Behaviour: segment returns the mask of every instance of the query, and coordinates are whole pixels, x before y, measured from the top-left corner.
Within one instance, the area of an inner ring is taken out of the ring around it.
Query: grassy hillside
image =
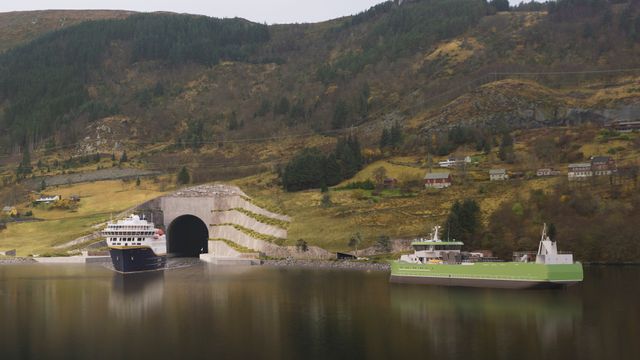
[[[486,170],[495,166],[528,176],[539,167],[566,168],[567,163],[588,160],[590,156],[608,154],[630,167],[640,155],[638,136],[612,133],[601,127],[615,120],[640,118],[640,9],[634,2],[594,0],[562,0],[545,8],[519,7],[519,11],[498,12],[481,0],[421,0],[398,5],[389,1],[354,16],[320,23],[266,26],[239,19],[222,20],[198,16],[169,14],[100,14],[104,19],[67,26],[34,39],[25,30],[4,36],[11,41],[0,57],[0,199],[15,199],[29,191],[23,179],[119,166],[154,169],[171,175],[186,166],[194,183],[232,179],[266,203],[296,217],[290,229],[290,244],[299,239],[334,250],[343,249],[355,230],[363,233],[368,246],[379,236],[410,237],[423,234],[426,227],[442,222],[454,200],[477,199],[487,233],[507,234],[505,229],[489,229],[491,215],[511,212],[510,205],[535,216],[552,205],[523,206],[533,190],[541,189],[550,197],[574,196],[559,179],[516,181],[503,184],[486,184]],[[370,179],[381,166],[405,188],[373,194],[370,190],[331,190],[331,207],[320,207],[322,196],[318,191],[284,193],[277,175],[300,149],[314,147],[327,154],[334,149],[338,138],[350,134],[358,135],[368,166],[338,186]],[[431,164],[452,155],[471,155],[478,161],[453,188],[441,192],[423,191],[415,186]],[[568,228],[571,221],[605,221],[608,207],[616,208],[623,219],[634,214],[633,190],[594,185],[598,210],[580,218],[561,217]],[[381,133],[397,123],[404,135],[401,145],[380,148]],[[542,218],[529,221],[513,218],[513,223],[527,230],[517,235],[527,247]],[[80,229],[104,216],[102,209],[81,215],[88,221],[71,229]],[[20,15],[16,29],[30,28],[26,17]],[[16,227],[7,231],[18,244]],[[119,162],[126,150],[128,161]]]
[[[429,170],[425,157],[394,157],[371,163],[353,178],[329,191],[331,206],[323,206],[322,200],[323,194],[318,190],[288,193],[275,186],[274,175],[259,175],[235,181],[249,194],[293,216],[288,242],[293,246],[298,239],[335,251],[346,251],[349,238],[358,231],[363,235],[364,242],[361,247],[373,246],[378,237],[407,238],[426,236],[434,225],[445,225],[453,202],[474,199],[480,207],[482,228],[477,246],[494,250],[501,256],[510,257],[510,252],[518,249],[535,250],[542,222],[554,223],[558,227],[563,249],[574,251],[585,261],[637,261],[640,251],[637,237],[611,235],[620,247],[626,248],[627,252],[608,249],[608,245],[594,245],[594,234],[602,234],[606,216],[616,216],[620,235],[631,231],[634,211],[638,210],[637,181],[626,177],[616,178],[611,185],[608,176],[584,183],[568,183],[566,176],[567,159],[564,152],[579,151],[584,158],[602,154],[614,156],[620,168],[639,165],[640,153],[640,137],[636,135],[609,137],[597,127],[584,127],[577,128],[549,128],[516,132],[515,162],[511,164],[498,160],[498,148],[494,148],[487,154],[467,152],[480,162],[463,171],[453,170],[454,186],[444,190],[425,190],[415,183],[415,178],[421,178]],[[354,181],[375,180],[374,171],[383,166],[388,176],[399,179],[398,188],[376,194],[370,190],[341,190],[348,183]],[[512,174],[523,173],[523,177],[504,182],[489,182],[488,170],[492,168],[505,168]],[[535,169],[549,166],[562,171],[562,176],[547,178],[535,178]],[[573,226],[577,223],[584,224],[579,230]],[[563,141],[568,141],[569,147],[562,146]]]
[[[21,204],[19,208],[22,213],[33,211],[33,217],[44,221],[21,223],[9,223],[7,228],[0,236],[0,249],[18,249],[18,256],[26,256],[30,254],[41,254],[55,251],[52,246],[63,244],[84,235],[89,234],[97,230],[92,226],[108,221],[110,217],[162,194],[158,189],[158,185],[151,181],[143,181],[140,186],[136,186],[134,182],[112,181],[102,181],[104,182],[88,183],[47,189],[47,194],[53,194],[62,195],[63,199],[67,199],[72,195],[79,195],[81,200],[76,210],[51,209],[47,206],[33,206],[28,203]]]

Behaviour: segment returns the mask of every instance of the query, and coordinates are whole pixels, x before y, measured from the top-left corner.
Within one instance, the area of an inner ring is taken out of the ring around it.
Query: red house
[[[440,173],[427,173],[424,178],[425,184],[425,188],[433,188],[440,189],[450,187],[452,184],[452,178],[449,172],[442,172]]]

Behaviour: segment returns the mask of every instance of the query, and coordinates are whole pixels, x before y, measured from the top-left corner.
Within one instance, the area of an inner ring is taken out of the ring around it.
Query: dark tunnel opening
[[[168,230],[167,249],[170,255],[178,257],[199,257],[200,254],[208,252],[208,248],[209,232],[206,224],[196,216],[189,215],[185,215],[177,218],[171,223]]]

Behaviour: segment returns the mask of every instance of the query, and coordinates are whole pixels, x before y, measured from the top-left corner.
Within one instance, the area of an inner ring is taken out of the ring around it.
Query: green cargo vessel
[[[528,288],[557,288],[575,284],[583,281],[583,271],[581,263],[573,261],[573,255],[568,253],[558,253],[557,248],[557,243],[547,237],[545,226],[537,253],[522,252],[514,254],[514,262],[500,262],[493,260],[488,261],[479,254],[469,253],[465,254],[460,251],[463,243],[459,242],[441,241],[438,236],[439,227],[435,228],[431,238],[427,240],[419,240],[411,243],[415,250],[414,254],[402,256],[400,260],[391,262],[391,282],[452,286],[505,288],[523,289]]]

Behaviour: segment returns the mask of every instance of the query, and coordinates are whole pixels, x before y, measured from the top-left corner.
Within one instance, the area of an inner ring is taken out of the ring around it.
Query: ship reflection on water
[[[109,299],[109,311],[117,317],[125,319],[133,319],[142,317],[145,314],[162,308],[165,291],[165,275],[163,271],[150,272],[124,275],[116,273],[113,274],[112,283],[112,289]]]
[[[455,354],[460,343],[455,342],[441,341],[448,338],[477,339],[480,347],[489,344],[502,344],[506,346],[515,339],[528,339],[544,356],[545,349],[557,348],[560,339],[572,337],[576,331],[575,326],[583,320],[583,300],[569,291],[527,291],[493,290],[415,286],[399,286],[390,287],[391,310],[396,313],[402,324],[429,334],[438,350],[450,354]]]
[[[292,268],[195,266],[168,271],[121,276],[99,266],[25,266],[0,267],[0,359],[58,358],[63,359],[105,358],[166,359],[306,359],[379,359],[417,358],[422,359],[635,359],[640,352],[639,327],[640,267],[588,267],[584,283],[562,291],[521,291],[398,285],[388,283],[389,274],[376,272],[305,270]]]

